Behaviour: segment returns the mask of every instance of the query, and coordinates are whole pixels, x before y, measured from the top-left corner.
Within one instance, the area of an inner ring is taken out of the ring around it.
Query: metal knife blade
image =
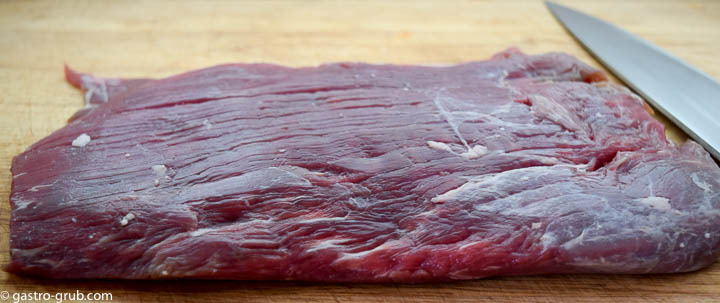
[[[654,45],[618,27],[596,18],[558,4],[549,1],[545,4],[565,28],[592,54],[609,70],[649,102],[720,161],[720,84],[713,78]]]

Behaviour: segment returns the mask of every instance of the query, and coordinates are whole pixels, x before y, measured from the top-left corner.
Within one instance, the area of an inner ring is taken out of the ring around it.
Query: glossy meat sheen
[[[290,68],[272,65],[222,65],[159,80],[123,80],[98,78],[66,70],[69,82],[86,90],[87,105],[70,124],[37,143],[13,160],[10,272],[58,278],[201,278],[341,281],[412,282],[479,278],[496,275],[594,272],[617,273],[659,273],[693,271],[714,262],[720,250],[720,169],[697,144],[690,142],[678,147],[666,141],[663,126],[647,113],[642,101],[625,89],[605,82],[603,74],[564,54],[528,56],[509,49],[487,61],[445,67],[339,64],[308,68]]]

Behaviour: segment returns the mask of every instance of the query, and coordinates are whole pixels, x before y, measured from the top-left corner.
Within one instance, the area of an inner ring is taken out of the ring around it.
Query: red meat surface
[[[399,282],[445,281],[502,275],[561,273],[667,273],[697,270],[715,261],[720,251],[720,169],[700,146],[691,141],[678,146],[666,140],[663,125],[649,115],[642,100],[625,88],[606,82],[604,74],[565,54],[526,55],[510,49],[486,61],[441,67],[340,63],[298,69],[266,64],[229,64],[194,71],[163,79],[105,79],[66,70],[69,83],[86,90],[86,106],[70,123],[16,156],[12,166],[11,262],[5,269],[13,273],[58,278],[109,278],[142,279],[171,278]]]

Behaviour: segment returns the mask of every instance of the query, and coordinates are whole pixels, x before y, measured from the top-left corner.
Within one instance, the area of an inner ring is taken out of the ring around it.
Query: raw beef
[[[87,106],[68,125],[35,144],[13,160],[10,272],[56,278],[200,278],[338,281],[409,282],[468,279],[500,275],[562,273],[664,273],[694,271],[715,262],[720,250],[720,170],[707,153],[692,141],[677,147],[665,139],[663,126],[649,115],[642,100],[623,88],[606,82],[602,73],[565,54],[526,55],[510,49],[486,61],[443,67],[380,65],[344,63],[297,69],[265,64],[234,64],[217,66],[159,80],[123,80],[98,78],[66,70],[69,82],[86,90]]]

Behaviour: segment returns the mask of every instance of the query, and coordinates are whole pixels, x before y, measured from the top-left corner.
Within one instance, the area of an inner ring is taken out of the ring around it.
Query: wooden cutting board
[[[82,105],[82,95],[64,82],[61,66],[66,63],[79,70],[113,77],[161,77],[193,69],[226,62],[270,62],[294,66],[313,65],[331,61],[358,61],[379,63],[432,64],[454,63],[485,59],[508,46],[516,46],[528,53],[559,51],[570,53],[593,65],[598,65],[558,24],[540,1],[312,1],[151,1],[141,2],[105,1],[5,1],[0,3],[0,100],[2,111],[0,126],[0,183],[0,264],[8,263],[10,167],[12,157],[65,124],[65,120]],[[720,264],[716,263],[709,268],[695,273],[667,275],[566,275],[498,278],[454,283],[414,285],[330,285],[282,282],[192,281],[56,281],[26,279],[0,272],[0,292],[112,292],[114,302],[186,302],[199,300],[257,302],[301,301],[306,302],[427,302],[446,301],[537,302],[626,301],[720,301]],[[720,77],[720,1],[690,1],[613,0],[609,1],[559,1],[617,24],[656,43],[715,77]],[[686,137],[669,123],[668,135],[678,143]]]

